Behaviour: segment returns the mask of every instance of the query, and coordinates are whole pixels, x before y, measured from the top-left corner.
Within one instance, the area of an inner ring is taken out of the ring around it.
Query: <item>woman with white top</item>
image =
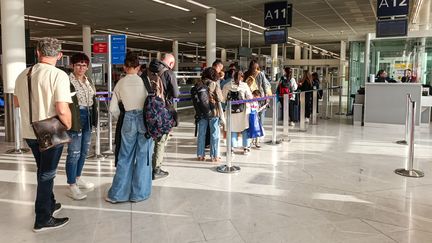
[[[250,142],[248,138],[249,118],[250,109],[249,104],[245,103],[247,104],[232,105],[231,118],[231,139],[233,148],[240,147],[237,143],[238,143],[238,134],[241,133],[242,139],[242,143],[244,154],[248,154],[250,151]],[[248,99],[252,99],[252,95],[251,91],[249,87],[243,80],[243,71],[237,71],[234,75],[234,79],[230,82],[225,85],[222,91],[222,94],[225,100],[232,100],[232,96],[236,96],[236,99],[241,100]]]
[[[118,104],[120,101],[124,104],[125,114],[121,131],[121,143],[116,171],[111,187],[106,198],[106,201],[113,203],[132,201],[130,202],[137,202],[148,199],[151,193],[152,179],[152,165],[151,161],[152,157],[154,144],[152,139],[148,139],[145,135],[146,131],[144,124],[143,107],[148,93],[141,78],[137,74],[140,68],[137,56],[132,54],[128,54],[125,60],[124,69],[127,75],[119,80],[114,89],[112,98],[109,110],[114,117],[118,117],[120,110]]]

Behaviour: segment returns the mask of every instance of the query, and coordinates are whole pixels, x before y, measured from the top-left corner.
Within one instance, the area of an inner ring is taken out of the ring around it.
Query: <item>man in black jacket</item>
[[[179,97],[179,90],[177,80],[175,75],[172,69],[174,66],[176,60],[172,54],[164,54],[161,60],[153,59],[149,66],[149,70],[154,73],[158,73],[160,76],[164,86],[164,95],[165,99],[168,104],[173,104],[173,99]],[[154,150],[152,161],[153,169],[153,179],[157,179],[164,178],[170,174],[166,171],[165,171],[160,168],[162,163],[166,144],[168,140],[169,135],[165,134],[160,138],[155,141]]]

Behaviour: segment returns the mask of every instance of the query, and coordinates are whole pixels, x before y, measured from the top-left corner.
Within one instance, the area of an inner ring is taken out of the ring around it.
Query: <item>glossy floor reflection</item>
[[[171,138],[166,155],[165,168],[171,173],[168,178],[154,182],[152,197],[144,202],[112,205],[102,200],[111,182],[115,168],[111,159],[88,160],[84,168],[86,179],[96,184],[95,190],[88,193],[88,198],[83,201],[74,201],[66,196],[66,182],[63,157],[55,185],[56,199],[66,207],[59,215],[71,217],[68,227],[52,232],[36,234],[31,231],[34,217],[33,202],[35,195],[35,164],[31,155],[0,155],[0,242],[177,242],[306,242],[335,243],[339,242],[374,243],[397,242],[401,243],[432,242],[432,152],[432,129],[423,127],[417,130],[416,159],[419,168],[427,175],[419,180],[394,175],[393,170],[404,166],[408,147],[395,144],[403,135],[403,128],[384,127],[354,127],[343,120],[332,119],[327,121],[321,120],[318,126],[309,126],[307,132],[300,132],[295,129],[290,130],[291,142],[276,146],[265,145],[261,150],[253,150],[249,156],[235,154],[233,162],[241,167],[241,173],[234,175],[220,174],[215,171],[215,163],[195,161],[196,144],[193,136],[194,126],[192,122],[182,122]],[[3,143],[0,151],[6,151],[12,145]]]

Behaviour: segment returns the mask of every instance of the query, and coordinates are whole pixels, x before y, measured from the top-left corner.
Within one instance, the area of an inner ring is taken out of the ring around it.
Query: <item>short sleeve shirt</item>
[[[63,71],[51,65],[43,63],[37,63],[33,68],[31,78],[31,91],[32,113],[32,117],[33,121],[40,121],[57,115],[56,110],[56,103],[59,102],[72,103],[70,88],[70,83],[68,75]],[[27,74],[30,68],[26,68],[18,77],[16,81],[14,94],[18,99],[21,111],[21,125],[23,138],[32,139],[36,139],[32,128],[29,113],[29,103],[27,79]]]

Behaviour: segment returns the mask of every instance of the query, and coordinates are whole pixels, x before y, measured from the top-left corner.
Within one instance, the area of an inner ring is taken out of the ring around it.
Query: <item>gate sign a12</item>
[[[287,1],[281,1],[279,2],[273,2],[265,3],[264,10],[264,26],[267,27],[271,27],[284,26],[291,27],[292,23],[292,4],[288,4]]]
[[[398,16],[403,16],[408,15],[409,11],[409,0],[377,0],[377,18],[381,17]]]

